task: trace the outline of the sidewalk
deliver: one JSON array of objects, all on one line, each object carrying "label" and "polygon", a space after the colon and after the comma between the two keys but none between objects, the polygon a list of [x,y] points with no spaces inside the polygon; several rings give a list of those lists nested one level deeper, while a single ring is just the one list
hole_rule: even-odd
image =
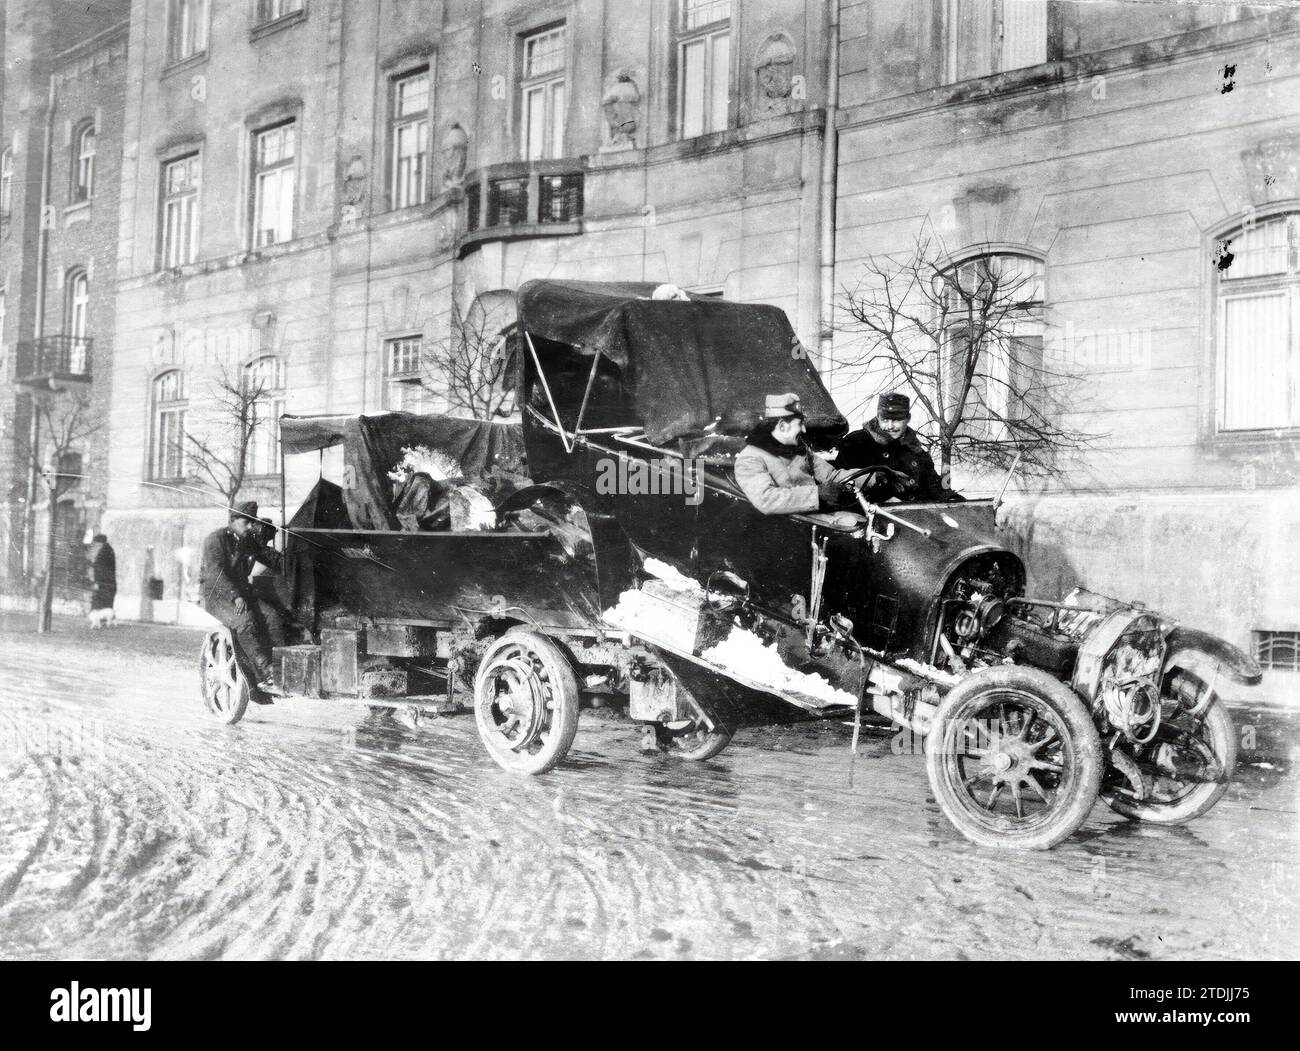
[{"label": "sidewalk", "polygon": [[53,619],[53,632],[47,635],[37,635],[37,616],[31,613],[0,611],[0,643],[28,642],[59,649],[74,650],[79,653],[98,652],[133,655],[189,665],[197,663],[202,638],[206,629],[151,623],[120,621],[110,628],[92,630],[87,618],[56,615]]}]

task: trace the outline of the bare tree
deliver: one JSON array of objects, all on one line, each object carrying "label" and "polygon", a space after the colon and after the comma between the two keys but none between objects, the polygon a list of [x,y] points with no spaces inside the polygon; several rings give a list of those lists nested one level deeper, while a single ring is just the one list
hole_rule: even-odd
[{"label": "bare tree", "polygon": [[52,615],[56,553],[58,539],[56,510],[59,498],[66,489],[69,477],[63,470],[70,455],[84,447],[86,442],[102,429],[89,392],[85,389],[40,391],[32,394],[32,407],[40,440],[30,451],[32,466],[46,488],[48,504],[45,550],[37,629],[40,634],[52,631]]},{"label": "bare tree", "polygon": [[265,374],[247,368],[233,374],[224,365],[211,385],[212,400],[208,417],[208,427],[199,433],[186,432],[184,454],[189,473],[197,480],[208,485],[222,496],[227,506],[232,506],[249,473],[251,455],[255,439],[260,430],[277,427],[277,421],[259,414],[259,408],[270,387]]},{"label": "bare tree", "polygon": [[[1019,453],[1021,466],[1029,474],[1059,476],[1068,454],[1100,437],[1066,427],[1061,421],[1066,398],[1077,378],[1045,357],[1038,276],[1006,256],[988,255],[955,267],[927,234],[921,233],[908,257],[871,257],[857,285],[841,293],[848,319],[839,329],[857,337],[836,351],[832,364],[848,376],[872,375],[883,390],[903,390],[929,417],[916,430],[930,449],[938,448],[944,486],[949,486],[953,460],[979,468],[1006,469]],[[869,411],[865,400],[856,411]]]},{"label": "bare tree", "polygon": [[421,358],[420,386],[443,398],[454,414],[465,414],[474,419],[489,420],[511,415],[513,395],[509,385],[512,338],[503,332],[493,311],[472,308],[464,314],[453,305],[450,334],[445,340],[425,345]]}]

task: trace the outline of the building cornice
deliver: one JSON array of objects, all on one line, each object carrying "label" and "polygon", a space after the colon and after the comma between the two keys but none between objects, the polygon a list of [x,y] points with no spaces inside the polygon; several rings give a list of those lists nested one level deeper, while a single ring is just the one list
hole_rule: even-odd
[{"label": "building cornice", "polygon": [[52,59],[51,67],[55,73],[63,72],[62,67],[80,61],[93,55],[98,51],[108,49],[120,38],[124,41],[129,36],[130,20],[124,20],[57,54]]},{"label": "building cornice", "polygon": [[1037,94],[1047,89],[1061,89],[1105,75],[1115,75],[1186,64],[1224,50],[1244,44],[1289,40],[1300,36],[1300,10],[1287,10],[1134,44],[1129,44],[1008,72],[938,86],[840,109],[836,126],[842,131],[944,112],[960,106],[975,106]]}]

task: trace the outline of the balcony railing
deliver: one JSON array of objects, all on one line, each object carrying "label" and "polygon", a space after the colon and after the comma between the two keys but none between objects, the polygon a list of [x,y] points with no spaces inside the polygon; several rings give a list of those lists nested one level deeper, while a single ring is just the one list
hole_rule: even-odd
[{"label": "balcony railing", "polygon": [[462,241],[462,247],[483,241],[580,234],[584,200],[584,173],[576,159],[492,165],[470,174],[466,183],[466,234]]},{"label": "balcony railing", "polygon": [[22,341],[17,344],[16,383],[28,385],[46,385],[51,381],[88,382],[91,377],[93,338],[56,335],[29,341]]}]

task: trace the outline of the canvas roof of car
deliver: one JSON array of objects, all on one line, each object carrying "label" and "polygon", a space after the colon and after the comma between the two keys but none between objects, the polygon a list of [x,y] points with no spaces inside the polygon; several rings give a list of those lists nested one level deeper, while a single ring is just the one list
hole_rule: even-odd
[{"label": "canvas roof of car", "polygon": [[516,296],[520,328],[535,337],[566,345],[584,357],[600,352],[617,366],[648,438],[652,443],[698,433],[717,419],[750,411],[761,417],[766,395],[793,392],[799,396],[809,429],[824,432],[843,430],[847,426],[781,309],[771,305],[739,303],[692,294],[688,300],[651,299],[655,284],[536,280],[523,283]]}]

